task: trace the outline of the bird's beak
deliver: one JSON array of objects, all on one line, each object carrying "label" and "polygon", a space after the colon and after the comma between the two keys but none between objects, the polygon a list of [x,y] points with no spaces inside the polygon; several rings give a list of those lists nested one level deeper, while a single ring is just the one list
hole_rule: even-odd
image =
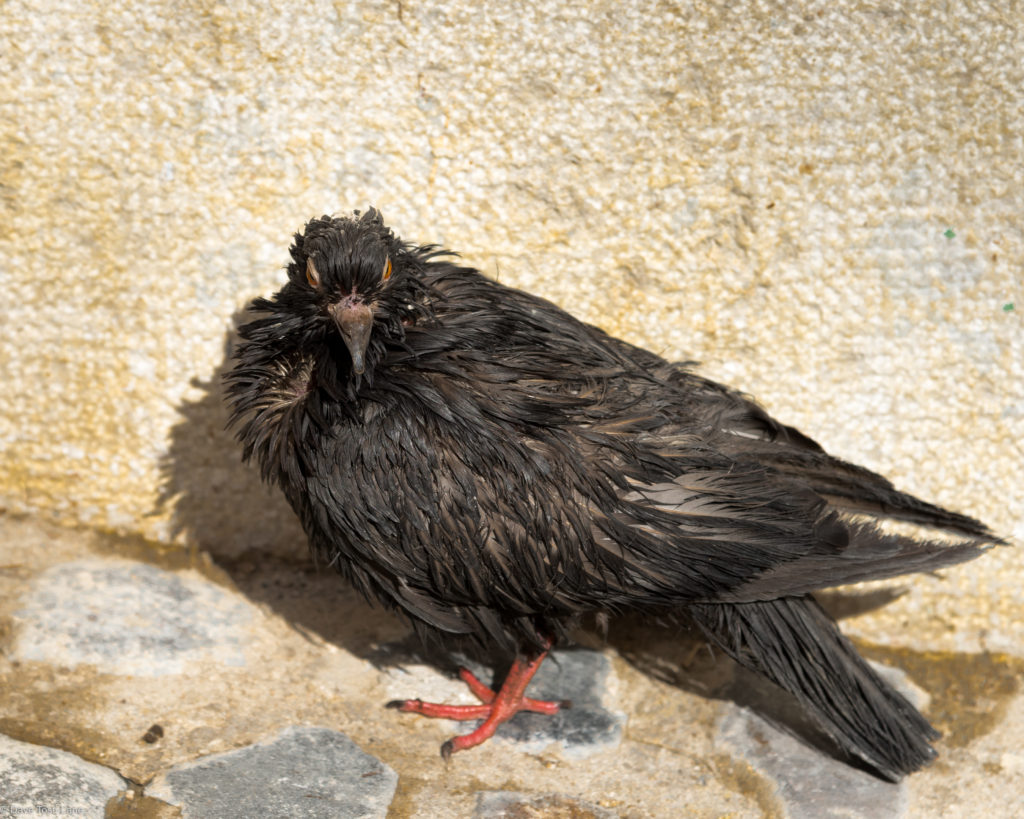
[{"label": "bird's beak", "polygon": [[373,310],[363,302],[343,302],[330,306],[329,313],[335,322],[352,358],[353,369],[356,374],[362,374],[365,367],[364,357],[369,340],[373,322]]}]

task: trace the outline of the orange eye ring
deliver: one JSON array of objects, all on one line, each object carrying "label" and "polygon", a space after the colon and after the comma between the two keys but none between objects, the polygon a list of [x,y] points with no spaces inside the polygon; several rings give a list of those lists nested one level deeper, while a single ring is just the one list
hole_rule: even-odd
[{"label": "orange eye ring", "polygon": [[309,285],[314,288],[319,288],[320,284],[320,276],[311,257],[307,259],[306,274],[306,278]]},{"label": "orange eye ring", "polygon": [[386,257],[384,267],[382,271],[381,278],[382,281],[387,281],[392,274],[392,265],[390,257]]}]

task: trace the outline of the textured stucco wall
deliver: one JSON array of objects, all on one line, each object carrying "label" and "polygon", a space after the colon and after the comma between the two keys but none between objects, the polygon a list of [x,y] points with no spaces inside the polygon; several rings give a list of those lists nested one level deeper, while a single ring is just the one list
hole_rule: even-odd
[{"label": "textured stucco wall", "polygon": [[[249,298],[278,286],[291,233],[311,216],[376,204],[404,238],[447,244],[488,273],[547,295],[583,317],[672,357],[701,359],[706,372],[747,390],[837,453],[885,472],[901,486],[984,518],[1004,533],[1024,535],[1024,51],[1019,4],[875,3],[579,3],[363,2],[135,2],[122,5],[63,0],[0,4],[0,317],[0,507],[162,539],[191,539],[225,554],[252,546],[290,548],[299,535],[285,505],[238,465],[216,386],[233,317]],[[1020,562],[1006,549],[985,572]]]}]

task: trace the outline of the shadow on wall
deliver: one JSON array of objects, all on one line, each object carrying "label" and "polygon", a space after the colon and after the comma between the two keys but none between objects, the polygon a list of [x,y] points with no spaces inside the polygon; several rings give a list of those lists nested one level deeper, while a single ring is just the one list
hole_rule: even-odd
[{"label": "shadow on wall", "polygon": [[[172,428],[170,449],[161,467],[162,485],[158,509],[172,508],[172,533],[208,553],[237,589],[251,601],[267,606],[301,633],[312,633],[361,657],[386,659],[390,649],[378,647],[408,638],[409,627],[396,616],[378,607],[372,607],[330,568],[315,566],[304,532],[280,490],[262,483],[256,464],[242,464],[241,447],[227,426],[229,414],[222,377],[233,367],[232,354],[239,340],[234,328],[226,334],[223,359],[209,380],[193,382],[202,394],[197,401],[187,401],[178,408],[182,419]],[[247,312],[240,311],[233,317],[232,328],[248,320]]]},{"label": "shadow on wall", "polygon": [[[158,509],[173,507],[172,533],[208,552],[219,562],[236,558],[246,552],[268,553],[280,557],[305,557],[306,538],[295,516],[281,493],[261,481],[257,466],[241,462],[241,447],[227,428],[229,414],[224,395],[223,376],[232,368],[232,353],[237,343],[237,333],[233,330],[226,335],[224,359],[208,382],[194,381],[192,385],[203,391],[198,401],[184,403],[178,410],[182,419],[172,430],[170,447],[162,465],[162,486]],[[246,313],[241,311],[233,317],[233,327],[246,320]]]}]

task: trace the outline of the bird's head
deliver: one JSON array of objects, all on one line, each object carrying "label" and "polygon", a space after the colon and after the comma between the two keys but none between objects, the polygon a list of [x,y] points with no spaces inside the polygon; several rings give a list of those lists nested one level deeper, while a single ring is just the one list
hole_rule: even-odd
[{"label": "bird's head", "polygon": [[401,341],[404,336],[404,326],[425,312],[422,279],[423,249],[411,247],[400,241],[384,223],[379,211],[372,208],[361,215],[312,219],[296,237],[290,251],[292,260],[288,267],[289,282],[275,297],[276,307],[302,317],[310,327],[318,328],[322,336],[340,338],[350,359],[350,372],[360,377],[388,340]]},{"label": "bird's head", "polygon": [[249,308],[257,316],[237,329],[242,341],[234,353],[235,365],[225,377],[232,410],[230,420],[244,446],[244,458],[257,457],[265,477],[279,479],[282,474],[297,469],[303,449],[292,439],[296,430],[306,434],[331,421],[332,414],[354,411],[352,402],[364,383],[372,386],[374,370],[388,354],[410,353],[406,331],[412,325],[430,326],[433,320],[432,302],[441,297],[427,283],[426,268],[433,257],[448,254],[433,246],[419,247],[401,242],[384,223],[379,212],[371,208],[363,215],[313,218],[293,240],[287,283],[271,298],[256,298]]}]

